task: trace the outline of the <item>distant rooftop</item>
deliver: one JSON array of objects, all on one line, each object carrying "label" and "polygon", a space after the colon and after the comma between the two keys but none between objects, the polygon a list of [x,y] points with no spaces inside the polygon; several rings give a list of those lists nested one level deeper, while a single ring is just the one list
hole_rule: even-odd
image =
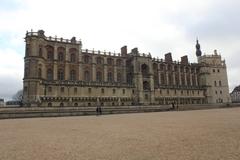
[{"label": "distant rooftop", "polygon": [[233,91],[234,92],[240,92],[240,85],[236,87],[235,87]]}]

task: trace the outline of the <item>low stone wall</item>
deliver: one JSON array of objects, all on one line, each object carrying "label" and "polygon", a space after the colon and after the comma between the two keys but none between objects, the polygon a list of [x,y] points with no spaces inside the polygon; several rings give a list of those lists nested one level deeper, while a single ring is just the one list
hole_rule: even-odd
[{"label": "low stone wall", "polygon": [[[4,107],[0,109],[0,119],[17,118],[23,118],[44,117],[50,117],[71,116],[75,116],[92,115],[96,115],[96,107],[42,107],[18,107],[14,108],[12,107],[8,108]],[[112,114],[131,113],[152,112],[170,111],[177,110],[179,111],[188,110],[213,109],[216,108],[236,107],[240,107],[240,104],[228,104],[230,105],[224,104],[204,104],[200,105],[183,105],[175,106],[174,110],[171,105],[163,105],[141,106],[116,106],[102,107],[102,114]]]}]

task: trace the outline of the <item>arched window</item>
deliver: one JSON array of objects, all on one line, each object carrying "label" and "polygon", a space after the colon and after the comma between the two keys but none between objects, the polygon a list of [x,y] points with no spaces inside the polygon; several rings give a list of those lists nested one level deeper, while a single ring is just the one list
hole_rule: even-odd
[{"label": "arched window", "polygon": [[96,78],[97,82],[101,82],[102,80],[102,72],[98,71],[96,74]]},{"label": "arched window", "polygon": [[53,80],[53,73],[52,69],[48,69],[47,72],[47,80]]},{"label": "arched window", "polygon": [[48,51],[47,54],[47,59],[49,60],[53,60],[53,52],[52,51]]},{"label": "arched window", "polygon": [[96,60],[97,65],[98,64],[102,64],[103,63],[103,59],[101,57],[97,57]]},{"label": "arched window", "polygon": [[162,63],[160,66],[160,70],[163,71],[165,70],[165,67]]},{"label": "arched window", "polygon": [[61,69],[59,69],[58,72],[58,80],[64,80],[64,71]]},{"label": "arched window", "polygon": [[60,107],[64,107],[64,103],[60,103]]},{"label": "arched window", "polygon": [[108,66],[109,65],[113,65],[113,59],[112,58],[108,58],[107,61]]},{"label": "arched window", "polygon": [[54,58],[54,48],[53,47],[48,45],[47,47],[46,45],[47,55],[47,60],[48,60],[52,61]]},{"label": "arched window", "polygon": [[143,83],[143,90],[150,90],[150,86],[149,82],[145,81]]},{"label": "arched window", "polygon": [[145,64],[144,63],[141,67],[141,69],[143,77],[146,77],[148,74],[148,66]]},{"label": "arched window", "polygon": [[58,60],[60,61],[64,61],[64,54],[61,52],[59,52],[58,55]]},{"label": "arched window", "polygon": [[77,61],[76,60],[76,57],[74,53],[72,53],[70,57],[70,61],[73,62]]},{"label": "arched window", "polygon": [[40,67],[38,70],[38,78],[41,78],[42,76],[42,71]]},{"label": "arched window", "polygon": [[89,56],[85,55],[83,58],[84,63],[86,63],[86,64],[90,62],[90,60]]},{"label": "arched window", "polygon": [[90,75],[89,71],[85,71],[84,74],[84,80],[88,82],[89,80],[90,82]]},{"label": "arched window", "polygon": [[120,82],[122,81],[122,77],[121,73],[117,73],[117,82],[121,83]]},{"label": "arched window", "polygon": [[52,103],[48,103],[48,107],[52,107]]},{"label": "arched window", "polygon": [[192,75],[192,80],[193,86],[196,86],[196,80],[194,75]]},{"label": "arched window", "polygon": [[76,79],[76,71],[75,70],[71,70],[70,73],[70,80],[75,81]]},{"label": "arched window", "polygon": [[74,103],[74,107],[77,107],[78,105],[78,103]]},{"label": "arched window", "polygon": [[108,82],[113,82],[113,77],[112,72],[108,72]]},{"label": "arched window", "polygon": [[173,79],[171,74],[168,74],[168,85],[172,85],[173,83]]},{"label": "arched window", "polygon": [[122,64],[122,60],[121,59],[117,59],[116,64],[117,66],[121,66]]},{"label": "arched window", "polygon": [[40,45],[39,50],[39,57],[42,57],[42,47]]},{"label": "arched window", "polygon": [[128,73],[127,76],[127,82],[128,84],[132,84],[133,77],[131,73]]},{"label": "arched window", "polygon": [[181,79],[182,85],[185,85],[185,78],[184,74],[181,74]]},{"label": "arched window", "polygon": [[165,85],[166,84],[166,80],[165,82],[166,78],[166,75],[163,73],[161,73],[161,85]]}]

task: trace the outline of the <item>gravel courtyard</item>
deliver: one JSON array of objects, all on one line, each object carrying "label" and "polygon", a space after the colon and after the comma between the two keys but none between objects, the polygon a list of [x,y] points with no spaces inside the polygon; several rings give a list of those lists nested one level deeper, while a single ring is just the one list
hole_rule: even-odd
[{"label": "gravel courtyard", "polygon": [[14,119],[0,120],[0,160],[96,160],[190,160],[240,160],[240,108],[231,108],[229,109],[218,109],[191,111],[150,113],[111,115],[97,116],[66,117],[48,118]]}]

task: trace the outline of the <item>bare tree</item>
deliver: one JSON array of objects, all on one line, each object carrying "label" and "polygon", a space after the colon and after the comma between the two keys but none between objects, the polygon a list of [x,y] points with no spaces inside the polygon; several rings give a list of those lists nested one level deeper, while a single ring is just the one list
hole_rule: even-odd
[{"label": "bare tree", "polygon": [[23,98],[23,90],[19,90],[15,95],[13,95],[12,99],[18,101],[22,102]]}]

